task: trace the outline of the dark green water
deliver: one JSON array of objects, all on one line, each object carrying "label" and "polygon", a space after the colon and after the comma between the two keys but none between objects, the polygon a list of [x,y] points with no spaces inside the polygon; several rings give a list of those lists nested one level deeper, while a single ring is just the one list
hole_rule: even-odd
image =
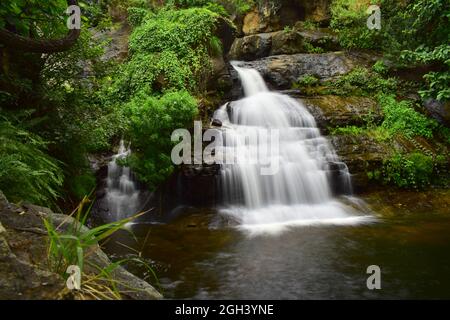
[{"label": "dark green water", "polygon": [[[365,196],[365,200],[377,212],[378,222],[369,225],[351,226],[329,226],[297,227],[276,236],[263,235],[251,237],[240,231],[228,226],[216,212],[192,209],[183,216],[168,224],[160,225],[133,225],[137,241],[125,233],[116,234],[106,245],[107,251],[121,257],[134,252],[129,247],[142,252],[142,256],[150,261],[158,275],[165,298],[262,299],[353,299],[402,298],[421,299],[450,298],[450,216],[448,191],[438,193],[419,194],[411,193],[394,194],[380,193]],[[369,290],[366,286],[366,270],[369,265],[378,265],[381,269],[381,290]],[[130,265],[131,270],[144,276],[143,269]]]}]

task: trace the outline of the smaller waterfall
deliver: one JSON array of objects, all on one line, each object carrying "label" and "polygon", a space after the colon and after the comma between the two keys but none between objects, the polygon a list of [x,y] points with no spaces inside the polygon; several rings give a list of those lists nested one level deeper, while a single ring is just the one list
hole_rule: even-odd
[{"label": "smaller waterfall", "polygon": [[125,146],[123,139],[120,142],[118,153],[114,155],[108,165],[107,187],[106,192],[106,199],[110,214],[111,214],[110,218],[114,220],[119,220],[137,213],[139,204],[139,198],[140,192],[130,168],[118,165],[117,160],[127,157],[131,153],[130,146]]}]

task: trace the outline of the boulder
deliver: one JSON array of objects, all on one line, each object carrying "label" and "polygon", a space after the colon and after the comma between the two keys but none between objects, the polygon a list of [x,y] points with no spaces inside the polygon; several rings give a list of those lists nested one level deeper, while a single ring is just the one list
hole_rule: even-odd
[{"label": "boulder", "polygon": [[352,180],[354,191],[358,193],[366,191],[375,185],[379,185],[379,181],[369,179],[368,173],[382,168],[383,161],[389,158],[394,152],[409,151],[415,147],[408,145],[407,141],[397,140],[393,140],[382,142],[378,141],[371,137],[363,134],[358,135],[340,135],[330,136],[329,139],[339,157],[348,167]]},{"label": "boulder", "polygon": [[259,2],[259,5],[255,7],[243,17],[242,32],[246,35],[280,30],[286,26],[292,26],[298,21],[312,21],[323,25],[327,25],[330,19],[330,6],[331,0],[305,1],[307,0],[282,0],[276,1],[267,0]]},{"label": "boulder", "polygon": [[270,55],[272,38],[272,33],[261,33],[259,34],[251,35],[240,38],[236,38],[231,47],[229,54],[229,58],[232,60],[252,60],[265,57]]},{"label": "boulder", "polygon": [[[60,275],[53,272],[48,268],[47,251],[48,240],[47,232],[42,219],[45,218],[57,225],[63,230],[76,222],[72,217],[66,215],[53,213],[50,209],[28,204],[19,207],[9,203],[0,191],[0,299],[60,299],[71,298],[66,288],[65,281]],[[161,295],[150,285],[146,282],[133,275],[120,266],[112,271],[111,276],[117,283],[117,287],[123,297],[131,299],[160,299]],[[94,245],[85,261],[85,272],[97,274],[98,268],[104,268],[112,263],[99,246]],[[81,226],[81,232],[89,231],[87,227]]]},{"label": "boulder", "polygon": [[319,96],[299,98],[299,99],[314,117],[319,128],[325,133],[327,133],[330,127],[342,127],[351,125],[360,126],[366,125],[368,121],[375,123],[379,123],[382,121],[383,117],[381,109],[375,100],[367,97],[347,97],[331,95],[325,95],[323,96]]},{"label": "boulder", "polygon": [[286,54],[307,53],[310,48],[307,44],[324,49],[325,51],[338,50],[339,47],[336,35],[332,33],[329,29],[323,28],[315,30],[306,30],[300,31],[296,28],[292,30],[253,34],[245,36],[240,38],[236,38],[231,47],[229,54],[229,58],[233,60],[243,60],[248,61],[274,55]]},{"label": "boulder", "polygon": [[320,54],[304,54],[282,55],[272,56],[257,60],[245,62],[241,62],[240,66],[249,68],[253,68],[259,71],[269,85],[276,89],[287,89],[291,88],[292,84],[297,81],[300,76],[308,74],[313,75],[322,80],[327,80],[347,73],[352,70],[355,66],[364,64],[359,58],[344,52],[331,52]]},{"label": "boulder", "polygon": [[429,113],[431,117],[435,119],[440,123],[446,126],[450,126],[450,101],[440,101],[433,99],[426,99],[423,104]]}]

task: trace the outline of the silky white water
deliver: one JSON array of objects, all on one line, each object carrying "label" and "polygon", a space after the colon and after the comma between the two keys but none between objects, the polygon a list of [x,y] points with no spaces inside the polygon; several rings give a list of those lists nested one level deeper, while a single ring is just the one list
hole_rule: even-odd
[{"label": "silky white water", "polygon": [[[223,122],[222,143],[217,152],[231,155],[233,163],[223,164],[221,168],[220,187],[224,205],[222,211],[236,220],[242,228],[257,232],[278,232],[290,226],[297,225],[338,224],[354,224],[370,220],[370,216],[365,215],[333,198],[327,171],[330,163],[338,164],[341,169],[342,185],[351,186],[350,177],[347,167],[340,161],[329,142],[321,135],[313,117],[300,102],[288,96],[275,92],[270,92],[261,76],[256,70],[238,67],[235,62],[233,66],[239,74],[245,95],[243,99],[223,106],[215,112],[214,117]],[[262,174],[261,169],[269,163],[276,169],[273,174]],[[277,141],[268,139],[274,131],[277,135]],[[248,139],[256,134],[260,139]]]},{"label": "silky white water", "polygon": [[108,208],[112,218],[115,220],[119,220],[130,216],[137,213],[138,205],[139,191],[132,173],[128,167],[118,165],[116,161],[119,159],[126,158],[130,153],[130,147],[125,145],[124,141],[121,139],[117,155],[113,156],[111,160],[108,164],[108,171],[107,182],[106,197]]}]

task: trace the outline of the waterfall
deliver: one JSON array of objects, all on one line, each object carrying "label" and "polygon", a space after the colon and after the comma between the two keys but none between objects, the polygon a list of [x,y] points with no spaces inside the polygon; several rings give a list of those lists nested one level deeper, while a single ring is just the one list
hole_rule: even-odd
[{"label": "waterfall", "polygon": [[140,192],[137,187],[136,182],[131,171],[128,167],[118,165],[117,160],[127,157],[131,153],[130,146],[126,146],[123,140],[121,139],[117,155],[112,156],[111,160],[108,164],[108,169],[106,195],[107,206],[113,220],[119,220],[130,216],[137,213],[139,204],[139,196]]},{"label": "waterfall", "polygon": [[[255,231],[277,232],[291,225],[336,224],[352,224],[370,220],[370,216],[362,214],[352,207],[344,204],[333,197],[330,185],[330,167],[339,168],[340,183],[349,189],[351,185],[350,176],[346,165],[341,162],[327,139],[321,135],[314,118],[300,102],[286,95],[269,91],[257,70],[242,68],[233,62],[233,66],[239,75],[245,95],[243,99],[224,105],[214,113],[214,117],[223,123],[222,134],[222,145],[218,146],[218,152],[234,160],[232,163],[226,162],[221,166],[220,187],[223,205],[222,212],[232,217],[243,228]],[[269,163],[277,163],[277,170],[272,174],[262,174],[261,168]],[[271,137],[272,132],[276,133],[277,141],[263,138]],[[258,139],[249,139],[253,134]],[[276,143],[276,148],[270,145]]]}]

